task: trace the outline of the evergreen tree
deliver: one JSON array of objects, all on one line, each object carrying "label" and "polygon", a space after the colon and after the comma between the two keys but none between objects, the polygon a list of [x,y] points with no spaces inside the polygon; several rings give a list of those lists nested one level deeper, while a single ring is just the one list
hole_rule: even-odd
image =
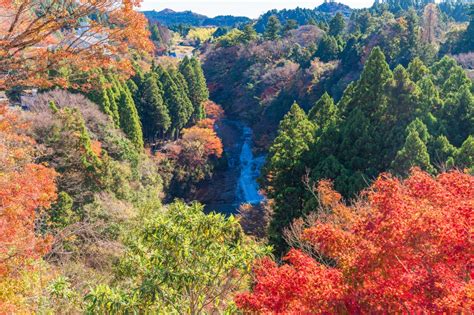
[{"label": "evergreen tree", "polygon": [[163,43],[163,40],[160,33],[159,28],[157,24],[153,24],[150,29],[151,37],[152,40],[158,42],[159,44]]},{"label": "evergreen tree", "polygon": [[341,128],[341,144],[338,148],[338,153],[337,157],[341,164],[351,172],[353,177],[345,187],[341,187],[341,193],[347,196],[351,196],[355,194],[361,189],[366,186],[363,182],[370,178],[374,178],[379,174],[382,167],[379,157],[381,153],[381,149],[378,143],[381,136],[379,135],[376,127],[360,108],[356,108],[349,115]]},{"label": "evergreen tree", "polygon": [[316,56],[320,58],[322,61],[327,62],[332,60],[337,59],[338,55],[340,51],[340,48],[336,40],[333,36],[327,35],[321,39],[318,48],[316,52]]},{"label": "evergreen tree", "polygon": [[108,99],[110,103],[110,110],[112,114],[112,117],[116,127],[119,128],[120,126],[120,117],[118,105],[118,98],[114,92],[114,91],[111,87],[106,89],[106,93],[108,97]]},{"label": "evergreen tree", "polygon": [[277,40],[280,36],[281,31],[282,27],[280,21],[277,16],[273,15],[269,17],[268,22],[265,28],[264,37],[264,39],[272,41]]},{"label": "evergreen tree", "polygon": [[314,139],[314,124],[310,122],[302,109],[295,103],[280,123],[278,134],[273,143],[269,151],[269,157],[264,168],[264,175],[267,180],[270,187],[268,196],[275,200],[275,204],[274,215],[270,227],[270,241],[276,247],[277,252],[282,253],[286,246],[282,238],[282,230],[291,223],[293,219],[301,216],[303,197],[305,190],[301,182],[305,169],[300,157],[308,150]]},{"label": "evergreen tree", "polygon": [[388,91],[388,95],[387,112],[391,119],[397,122],[398,125],[406,124],[413,119],[420,103],[420,91],[418,87],[414,82],[410,80],[409,75],[403,66],[398,65],[393,72],[393,79],[387,83]]},{"label": "evergreen tree", "polygon": [[447,81],[451,74],[454,68],[458,67],[456,62],[453,58],[446,56],[444,56],[441,60],[433,64],[430,68],[432,75],[432,79],[433,83],[437,86],[441,86]]},{"label": "evergreen tree", "polygon": [[458,91],[447,99],[442,110],[442,122],[446,131],[449,140],[456,146],[460,146],[467,137],[474,134],[474,97],[471,91],[470,84],[464,84],[458,88]]},{"label": "evergreen tree", "polygon": [[283,32],[286,36],[291,30],[298,28],[298,24],[296,20],[290,19],[288,19],[285,24],[283,28]]},{"label": "evergreen tree", "polygon": [[105,87],[107,83],[105,77],[101,76],[99,79],[99,85],[98,89],[88,94],[89,99],[98,105],[102,112],[109,116],[112,121],[114,122],[114,114],[112,111],[112,106],[107,92],[107,88]]},{"label": "evergreen tree", "polygon": [[181,105],[186,117],[184,125],[186,126],[190,120],[191,116],[193,115],[194,109],[193,105],[189,97],[190,93],[186,80],[182,74],[178,70],[174,68],[169,68],[168,72],[173,81],[176,85],[178,89],[179,97],[181,101]]},{"label": "evergreen tree", "polygon": [[471,174],[474,174],[474,136],[470,135],[463,143],[459,150],[457,152],[455,156],[455,158],[456,166],[462,169],[468,169]]},{"label": "evergreen tree", "polygon": [[392,79],[393,76],[388,64],[382,51],[379,47],[374,47],[367,60],[359,80],[353,90],[353,95],[347,105],[347,110],[350,111],[357,107],[364,111],[368,117],[375,117],[385,110],[386,103],[385,88],[387,82]]},{"label": "evergreen tree", "polygon": [[346,118],[341,128],[341,144],[338,149],[337,158],[350,172],[354,172],[354,177],[349,180],[347,186],[340,191],[346,195],[353,195],[365,186],[364,182],[371,178],[375,178],[387,165],[391,159],[385,161],[383,157],[393,150],[387,150],[387,137],[393,131],[385,129],[382,121],[386,120],[387,114],[387,85],[392,79],[392,74],[381,50],[377,46],[372,51],[364,67],[359,81],[354,85],[350,85],[345,92],[338,107],[344,108]]},{"label": "evergreen tree", "polygon": [[120,96],[119,103],[120,127],[131,141],[134,143],[137,148],[143,148],[143,136],[138,113],[131,95],[126,84],[122,88]]},{"label": "evergreen tree", "polygon": [[181,62],[179,69],[181,73],[185,79],[187,84],[189,98],[193,106],[193,111],[191,119],[194,123],[201,119],[205,118],[204,106],[204,102],[209,98],[209,93],[203,71],[199,61],[195,58],[190,59],[186,58]]},{"label": "evergreen tree", "polygon": [[429,69],[426,67],[420,58],[416,57],[409,64],[407,70],[409,74],[411,80],[415,82],[418,82],[429,75],[430,73]]},{"label": "evergreen tree", "polygon": [[416,11],[411,8],[407,13],[405,17],[407,24],[406,35],[402,38],[401,47],[401,55],[399,61],[400,64],[407,66],[410,61],[415,58],[418,54],[419,50],[418,46],[420,41],[419,36],[419,21]]},{"label": "evergreen tree", "polygon": [[141,104],[138,108],[143,128],[144,137],[149,140],[153,141],[157,136],[162,137],[170,127],[171,121],[168,110],[164,104],[160,89],[157,83],[155,75],[150,74],[145,81],[143,91],[143,98]]},{"label": "evergreen tree", "polygon": [[184,93],[178,87],[170,75],[166,70],[159,67],[162,74],[160,80],[162,82],[163,86],[164,97],[163,98],[167,108],[168,108],[171,120],[171,126],[169,130],[171,137],[177,138],[181,130],[185,127],[189,120],[190,116],[192,112],[192,104]]},{"label": "evergreen tree", "polygon": [[204,106],[203,103],[209,99],[209,91],[207,87],[207,84],[201,64],[197,58],[192,58],[191,61],[195,75],[196,79],[196,103],[194,111],[194,115],[196,119],[200,119],[205,118]]},{"label": "evergreen tree", "polygon": [[311,121],[315,123],[318,128],[323,130],[327,129],[329,125],[333,124],[338,118],[338,109],[335,105],[333,100],[326,91],[319,100],[315,104],[309,112],[308,116]]},{"label": "evergreen tree", "polygon": [[407,175],[412,167],[417,166],[426,171],[430,172],[434,172],[434,170],[430,163],[430,157],[427,151],[426,145],[421,139],[417,131],[413,129],[408,132],[405,144],[401,150],[397,154],[392,164],[392,169],[398,174],[403,175]]},{"label": "evergreen tree", "polygon": [[334,37],[337,36],[341,35],[343,32],[345,27],[345,23],[344,18],[342,14],[338,12],[330,21],[329,24],[329,35],[334,36]]},{"label": "evergreen tree", "polygon": [[454,147],[444,135],[437,136],[437,138],[430,142],[428,147],[430,155],[430,159],[433,165],[443,167],[450,167],[454,166],[454,157],[457,151],[456,147]]},{"label": "evergreen tree", "polygon": [[242,28],[243,33],[241,38],[244,43],[248,43],[257,39],[257,33],[252,24],[253,23],[248,23]]},{"label": "evergreen tree", "polygon": [[420,89],[420,111],[423,112],[418,114],[422,117],[422,113],[436,113],[443,107],[443,102],[440,97],[439,92],[430,77],[426,77],[417,82]]}]

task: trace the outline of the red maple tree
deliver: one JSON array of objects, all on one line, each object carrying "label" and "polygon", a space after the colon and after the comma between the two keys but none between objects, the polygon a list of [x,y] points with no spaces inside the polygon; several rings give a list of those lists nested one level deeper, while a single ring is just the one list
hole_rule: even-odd
[{"label": "red maple tree", "polygon": [[470,313],[474,311],[474,255],[472,238],[474,215],[474,177],[460,172],[443,173],[435,178],[415,168],[408,179],[402,180],[383,174],[350,206],[344,205],[339,194],[333,191],[326,180],[321,183],[318,190],[322,211],[316,223],[302,233],[302,238],[313,246],[315,251],[333,260],[325,265],[297,249],[292,249],[285,258],[286,264],[279,266],[270,259],[264,259],[255,265],[255,285],[252,292],[239,294],[236,299],[237,305],[244,311],[264,313],[375,313],[463,312]]},{"label": "red maple tree", "polygon": [[88,82],[95,69],[108,69],[125,76],[132,74],[132,67],[129,58],[133,49],[151,52],[153,46],[149,38],[146,18],[133,8],[140,5],[141,0],[53,0],[49,1],[33,0],[0,0],[0,88],[7,88],[18,85],[49,87],[55,85],[78,88],[88,88],[94,83]]},{"label": "red maple tree", "polygon": [[36,211],[40,208],[47,208],[56,199],[56,189],[55,182],[56,172],[46,166],[33,163],[33,147],[34,141],[29,137],[22,135],[23,131],[27,126],[21,121],[16,113],[8,110],[5,106],[0,106],[0,246],[0,280],[4,277],[14,277],[17,272],[32,259],[38,258],[48,250],[50,238],[38,236],[35,232],[35,225]]}]

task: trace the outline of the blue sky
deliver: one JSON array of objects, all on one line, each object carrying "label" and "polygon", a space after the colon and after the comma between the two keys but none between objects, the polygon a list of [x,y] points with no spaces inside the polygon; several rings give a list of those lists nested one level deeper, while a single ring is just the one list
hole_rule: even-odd
[{"label": "blue sky", "polygon": [[[279,0],[243,0],[239,1],[231,0],[190,0],[186,1],[182,0],[144,0],[140,10],[155,10],[159,11],[166,8],[178,11],[190,10],[199,13],[212,17],[219,15],[226,15],[226,14],[247,16],[252,18],[256,18],[261,14],[271,9],[296,8],[296,7],[313,8],[321,4],[324,0],[293,0],[289,1]],[[373,0],[338,0],[354,8],[369,7],[373,4]]]}]

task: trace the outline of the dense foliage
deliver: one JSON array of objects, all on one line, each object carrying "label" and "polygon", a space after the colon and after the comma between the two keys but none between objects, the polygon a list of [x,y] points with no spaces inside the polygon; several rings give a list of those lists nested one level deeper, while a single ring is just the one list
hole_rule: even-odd
[{"label": "dense foliage", "polygon": [[254,260],[267,252],[264,247],[257,246],[245,237],[238,223],[233,217],[227,218],[220,214],[205,215],[202,211],[202,206],[195,204],[188,207],[180,201],[163,210],[165,213],[152,213],[130,235],[127,245],[127,250],[117,269],[117,277],[122,280],[117,287],[98,286],[88,295],[89,309],[94,312],[130,313],[149,311],[195,314],[221,309],[235,290],[240,288],[247,275]]},{"label": "dense foliage", "polygon": [[294,248],[285,256],[285,264],[279,266],[270,259],[261,260],[255,267],[255,284],[251,292],[242,294],[236,298],[237,305],[245,312],[270,313],[334,313],[401,312],[471,312],[474,306],[471,295],[472,289],[472,278],[470,229],[474,211],[473,204],[473,177],[459,172],[443,173],[435,178],[415,168],[408,179],[402,181],[391,176],[382,175],[360,197],[353,205],[349,206],[341,202],[341,195],[333,190],[330,182],[321,181],[317,190],[320,202],[319,217],[298,236],[315,252],[321,255],[316,257]]},{"label": "dense foliage", "polygon": [[[347,197],[352,197],[382,172],[390,171],[399,175],[406,175],[412,166],[418,166],[431,173],[456,167],[474,172],[470,156],[474,131],[473,119],[474,99],[472,92],[472,83],[461,68],[449,57],[443,58],[429,69],[418,59],[413,60],[406,69],[402,66],[397,66],[392,73],[380,48],[375,48],[369,57],[359,80],[350,85],[336,106],[331,97],[326,94],[313,106],[308,117],[301,111],[296,117],[293,107],[280,124],[278,134],[270,148],[268,161],[264,171],[269,198],[275,199],[275,215],[271,225],[270,236],[279,248],[283,247],[282,231],[293,219],[298,218],[314,206],[311,195],[302,179],[307,175],[312,182],[324,179],[332,179],[337,190]],[[309,135],[304,135],[306,129]]]},{"label": "dense foliage", "polygon": [[[145,314],[152,313],[228,314],[233,313],[472,313],[472,235],[474,153],[473,12],[463,3],[402,0],[376,1],[370,9],[355,9],[329,1],[313,9],[271,10],[256,20],[222,15],[212,19],[190,12],[146,11],[149,21],[136,9],[141,1],[0,0],[0,313],[16,314],[91,313]],[[257,194],[257,175],[264,200],[258,204],[226,204],[248,200],[247,187]],[[209,212],[213,201],[218,201],[226,215]],[[210,200],[206,208],[192,200]],[[226,209],[239,207],[236,218]]]},{"label": "dense foliage", "polygon": [[57,191],[54,183],[57,173],[52,169],[40,164],[34,163],[34,140],[23,133],[27,126],[20,118],[17,112],[8,110],[5,106],[0,106],[0,113],[0,174],[0,309],[5,313],[22,312],[28,312],[29,308],[39,305],[39,297],[35,295],[41,290],[41,258],[49,249],[51,245],[51,239],[49,235],[44,237],[35,233],[35,221],[38,215],[37,210],[46,211],[55,200]]}]

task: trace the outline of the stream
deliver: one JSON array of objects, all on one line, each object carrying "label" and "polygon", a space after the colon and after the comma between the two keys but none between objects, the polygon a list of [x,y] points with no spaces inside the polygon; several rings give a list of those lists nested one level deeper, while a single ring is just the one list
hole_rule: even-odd
[{"label": "stream", "polygon": [[239,206],[244,203],[257,204],[261,202],[264,198],[259,192],[259,187],[257,180],[260,174],[260,170],[265,161],[265,154],[255,156],[252,150],[252,130],[242,122],[230,119],[222,119],[216,126],[216,132],[222,140],[224,147],[224,155],[227,160],[227,167],[223,170],[217,171],[205,189],[207,193],[202,201],[206,206],[206,211],[214,211],[229,214],[235,214]]}]

